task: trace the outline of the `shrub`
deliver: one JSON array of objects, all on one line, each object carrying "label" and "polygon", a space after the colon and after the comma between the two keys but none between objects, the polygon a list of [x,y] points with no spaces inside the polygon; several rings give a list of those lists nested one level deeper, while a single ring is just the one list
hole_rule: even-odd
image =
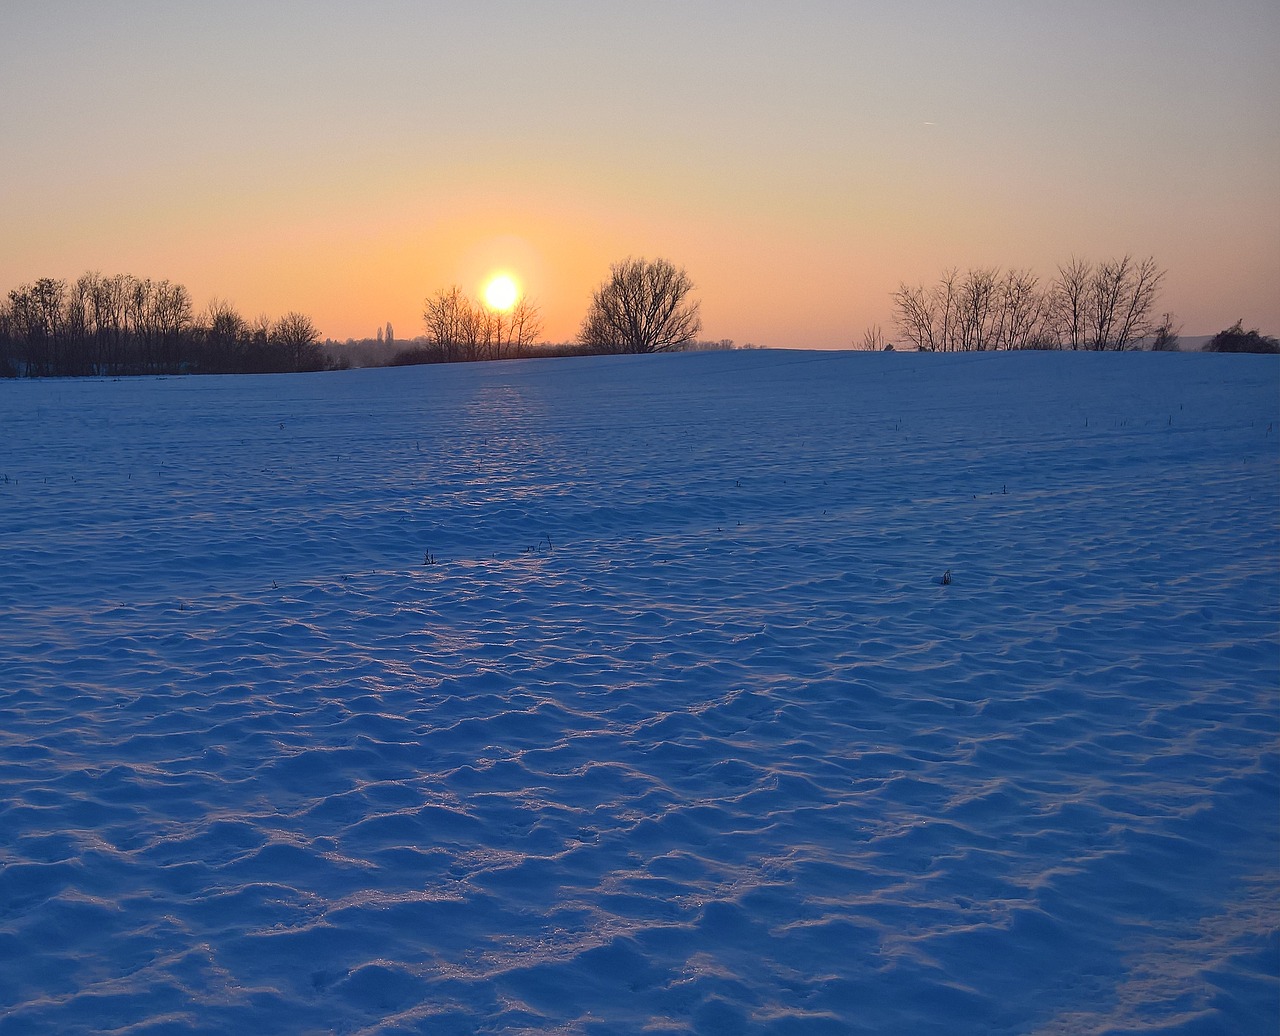
[{"label": "shrub", "polygon": [[1261,335],[1256,328],[1245,333],[1242,326],[1242,321],[1238,320],[1233,326],[1216,334],[1205,347],[1205,351],[1232,353],[1280,353],[1280,341],[1274,337]]}]

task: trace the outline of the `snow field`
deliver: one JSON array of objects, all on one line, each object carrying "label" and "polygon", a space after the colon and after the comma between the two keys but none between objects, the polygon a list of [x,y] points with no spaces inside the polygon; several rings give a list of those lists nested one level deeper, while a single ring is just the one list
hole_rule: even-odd
[{"label": "snow field", "polygon": [[1124,355],[919,356],[764,352],[508,363],[273,377],[0,383],[0,1032],[1123,1032],[1271,1032],[1280,1014],[1280,365],[1271,357]]}]

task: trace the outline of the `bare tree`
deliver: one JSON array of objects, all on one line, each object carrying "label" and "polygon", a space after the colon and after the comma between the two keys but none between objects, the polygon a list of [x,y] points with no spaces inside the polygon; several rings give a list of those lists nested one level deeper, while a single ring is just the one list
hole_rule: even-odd
[{"label": "bare tree", "polygon": [[130,331],[128,323],[128,304],[133,278],[128,275],[115,275],[104,278],[95,276],[91,288],[91,303],[93,307],[97,342],[97,358],[106,373],[118,375],[129,371]]},{"label": "bare tree", "polygon": [[936,305],[933,293],[921,286],[912,288],[903,283],[892,296],[896,312],[896,321],[900,333],[920,351],[938,351],[939,344],[936,328]]},{"label": "bare tree", "polygon": [[137,351],[139,369],[149,372],[155,371],[157,330],[154,325],[149,300],[153,284],[150,279],[143,280],[131,279],[129,285],[129,292],[126,298],[126,319]]},{"label": "bare tree", "polygon": [[186,361],[183,355],[183,343],[194,323],[192,298],[184,285],[172,283],[166,279],[154,285],[151,303],[158,335],[159,358],[161,366],[168,372],[181,371]]},{"label": "bare tree", "polygon": [[1129,262],[1126,256],[1124,260],[1106,262],[1094,268],[1088,290],[1088,336],[1087,347],[1093,350],[1106,350],[1112,348],[1113,335],[1123,307],[1129,273]]},{"label": "bare tree", "polygon": [[19,373],[20,358],[17,351],[10,303],[4,298],[0,298],[0,377],[9,378],[17,377]]},{"label": "bare tree", "polygon": [[253,373],[284,372],[287,368],[283,349],[277,348],[271,337],[272,321],[264,312],[247,324],[243,333],[241,353],[244,358],[243,362],[246,370]]},{"label": "bare tree", "polygon": [[425,331],[428,344],[443,362],[475,359],[477,341],[475,312],[470,302],[459,287],[455,285],[449,289],[440,291],[425,301],[423,314]]},{"label": "bare tree", "polygon": [[203,348],[202,366],[207,372],[226,373],[242,369],[244,362],[243,352],[248,326],[244,319],[229,301],[214,297],[208,304],[199,322]]},{"label": "bare tree", "polygon": [[690,298],[694,285],[684,270],[663,259],[653,260],[629,258],[611,266],[610,277],[595,292],[578,336],[579,343],[591,351],[625,353],[648,353],[680,349],[695,341],[701,326],[700,303]]},{"label": "bare tree", "polygon": [[510,311],[505,314],[505,355],[520,356],[535,343],[542,333],[543,325],[538,306],[526,297],[521,297]]},{"label": "bare tree", "polygon": [[1156,327],[1150,315],[1166,272],[1159,268],[1152,256],[1133,264],[1127,255],[1121,262],[1126,268],[1123,278],[1123,288],[1110,348],[1122,350],[1136,348],[1146,338],[1154,334]]},{"label": "bare tree", "polygon": [[999,314],[997,302],[997,269],[989,267],[969,270],[959,287],[956,308],[958,319],[955,347],[957,351],[986,351],[1000,346],[995,323]]},{"label": "bare tree", "polygon": [[1088,336],[1089,289],[1092,278],[1092,264],[1073,255],[1067,264],[1058,267],[1058,276],[1052,290],[1056,334],[1061,345],[1065,348],[1076,350],[1086,347]]},{"label": "bare tree", "polygon": [[935,310],[939,318],[938,337],[939,348],[945,351],[955,351],[958,347],[959,336],[957,330],[960,323],[959,302],[958,269],[954,267],[945,271],[935,290]]},{"label": "bare tree", "polygon": [[64,345],[59,373],[74,376],[80,376],[95,373],[93,341],[96,331],[92,301],[94,279],[97,275],[85,274],[69,285],[64,311],[63,328]]},{"label": "bare tree", "polygon": [[294,310],[277,319],[271,326],[269,334],[276,351],[281,355],[288,371],[315,371],[324,369],[324,354],[320,347],[320,334],[309,317]]},{"label": "bare tree", "polygon": [[998,347],[1009,349],[1040,349],[1052,347],[1054,343],[1051,321],[1052,306],[1050,296],[1038,289],[1038,278],[1029,270],[1009,270],[1000,283],[998,293]]},{"label": "bare tree", "polygon": [[1137,261],[1126,255],[1096,265],[1075,257],[1065,266],[1060,267],[1053,293],[1058,337],[1065,348],[1101,351],[1133,349],[1157,330],[1151,314],[1165,274],[1152,257]]},{"label": "bare tree", "polygon": [[23,342],[23,367],[27,376],[49,376],[59,373],[58,343],[63,329],[64,306],[67,293],[66,281],[41,277],[33,284],[23,285],[9,292],[11,320],[15,337]]},{"label": "bare tree", "polygon": [[490,360],[505,358],[506,313],[477,303],[472,310],[475,358]]},{"label": "bare tree", "polygon": [[903,283],[893,295],[897,315],[896,320],[900,333],[920,351],[954,351],[962,346],[959,330],[962,325],[961,302],[962,287],[958,282],[958,271],[953,268],[943,274],[937,285],[931,288],[920,286],[912,288]]},{"label": "bare tree", "polygon": [[855,343],[855,347],[867,351],[882,351],[886,347],[880,325],[873,325],[865,330],[860,343]]}]

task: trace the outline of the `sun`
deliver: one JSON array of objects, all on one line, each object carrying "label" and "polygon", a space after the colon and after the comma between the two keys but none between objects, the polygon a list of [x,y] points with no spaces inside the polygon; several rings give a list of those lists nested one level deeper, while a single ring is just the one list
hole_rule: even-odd
[{"label": "sun", "polygon": [[483,290],[484,303],[491,309],[498,311],[507,311],[513,308],[519,297],[519,288],[515,280],[509,274],[498,274],[490,279],[486,284]]}]

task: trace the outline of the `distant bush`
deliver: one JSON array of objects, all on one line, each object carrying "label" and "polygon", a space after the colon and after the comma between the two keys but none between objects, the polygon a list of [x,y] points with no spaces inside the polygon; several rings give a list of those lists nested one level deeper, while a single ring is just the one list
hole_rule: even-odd
[{"label": "distant bush", "polygon": [[1205,351],[1231,353],[1280,353],[1280,340],[1274,337],[1261,335],[1256,328],[1245,333],[1242,326],[1242,320],[1238,320],[1232,327],[1219,332],[1205,346]]}]

